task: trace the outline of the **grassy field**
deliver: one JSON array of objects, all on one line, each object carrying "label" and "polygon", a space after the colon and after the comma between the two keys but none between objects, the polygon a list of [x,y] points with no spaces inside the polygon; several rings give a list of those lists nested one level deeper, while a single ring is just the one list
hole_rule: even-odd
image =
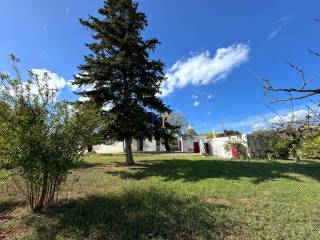
[{"label": "grassy field", "polygon": [[85,158],[84,162],[72,171],[61,194],[61,200],[56,207],[43,214],[32,214],[23,202],[19,193],[8,179],[8,172],[0,169],[0,239],[186,239],[320,239],[320,162],[305,162],[298,164],[288,161],[252,161],[220,160],[198,156],[166,155],[136,155],[137,166],[129,169],[123,166],[124,157],[119,155],[95,155]]}]

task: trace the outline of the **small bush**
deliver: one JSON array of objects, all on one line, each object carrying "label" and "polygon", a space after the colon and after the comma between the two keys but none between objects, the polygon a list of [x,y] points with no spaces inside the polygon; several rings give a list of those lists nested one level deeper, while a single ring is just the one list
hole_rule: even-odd
[{"label": "small bush", "polygon": [[75,108],[64,102],[59,102],[56,90],[49,87],[49,78],[46,74],[41,78],[31,72],[29,81],[22,81],[17,65],[18,60],[12,55],[13,67],[15,75],[13,79],[9,74],[1,73],[0,78],[3,87],[0,90],[0,161],[6,166],[11,166],[14,176],[19,176],[16,181],[32,209],[37,211],[54,204],[58,198],[59,190],[69,171],[74,165],[85,150],[90,134],[94,125],[89,119],[95,119],[93,110],[90,113],[91,118],[88,118],[88,111],[84,111],[83,107],[79,108]]},{"label": "small bush", "polygon": [[279,159],[287,159],[289,158],[290,150],[290,142],[277,138],[273,138],[268,144],[268,148],[272,158]]},{"label": "small bush", "polygon": [[225,150],[228,151],[233,151],[231,150],[235,149],[239,155],[239,158],[242,159],[247,158],[248,156],[248,149],[246,145],[242,143],[242,142],[239,138],[239,141],[237,141],[229,140],[224,146]]},{"label": "small bush", "polygon": [[300,156],[301,157],[307,159],[320,159],[320,136],[313,138],[308,138],[304,140],[303,140],[298,149],[298,153]]}]

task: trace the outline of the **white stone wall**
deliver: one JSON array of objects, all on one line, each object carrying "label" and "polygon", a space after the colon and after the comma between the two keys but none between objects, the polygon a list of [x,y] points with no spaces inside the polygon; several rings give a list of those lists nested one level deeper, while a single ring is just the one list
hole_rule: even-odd
[{"label": "white stone wall", "polygon": [[[109,145],[105,144],[93,146],[93,151],[100,154],[104,154],[111,153],[111,154],[122,153],[124,152],[124,145],[123,141],[119,141]],[[143,142],[143,152],[153,152],[157,151],[157,144],[155,139],[152,139],[152,141],[147,140],[146,138]],[[136,152],[140,151],[139,144],[140,146],[140,141],[138,140],[133,140],[131,145],[133,150],[131,151]],[[160,140],[159,151],[165,151],[165,147],[162,143]]]},{"label": "white stone wall", "polygon": [[162,140],[161,139],[158,143],[158,150],[157,147],[157,142],[153,137],[152,141],[150,141],[147,139],[144,140],[143,145],[143,151],[146,152],[158,151],[162,152],[165,151],[165,147]]},{"label": "white stone wall", "polygon": [[237,142],[241,141],[246,147],[247,145],[247,135],[242,135],[240,140],[238,136],[225,137],[221,138],[209,139],[211,147],[212,155],[216,157],[231,158],[232,158],[232,151],[225,151],[224,146],[229,140],[236,142]]},{"label": "white stone wall", "polygon": [[[239,137],[238,136],[226,137],[210,139],[207,139],[203,136],[195,136],[194,138],[180,139],[181,143],[182,141],[181,147],[181,151],[184,152],[194,152],[194,142],[203,142],[201,147],[201,143],[200,145],[200,151],[203,152],[205,151],[204,146],[205,148],[205,143],[209,143],[209,149],[210,155],[217,157],[226,158],[232,158],[232,152],[230,151],[225,151],[224,146],[228,140],[229,142],[230,138],[233,141],[239,141]],[[246,135],[242,135],[241,140],[242,138],[242,142],[246,145],[247,141],[247,137]]]},{"label": "white stone wall", "polygon": [[193,154],[194,150],[194,142],[195,142],[199,141],[196,139],[189,138],[185,139],[183,139],[179,140],[183,142],[181,142],[181,151],[184,152],[192,152]]},{"label": "white stone wall", "polygon": [[121,141],[108,145],[106,144],[93,146],[93,151],[100,154],[113,153],[120,153],[124,152],[124,145],[122,141]]},{"label": "white stone wall", "polygon": [[211,155],[217,157],[227,158],[231,158],[232,156],[232,155],[231,151],[225,151],[224,147],[225,143],[230,139],[227,137],[222,137],[224,138],[219,138],[211,139],[210,138],[209,143],[211,147]]}]

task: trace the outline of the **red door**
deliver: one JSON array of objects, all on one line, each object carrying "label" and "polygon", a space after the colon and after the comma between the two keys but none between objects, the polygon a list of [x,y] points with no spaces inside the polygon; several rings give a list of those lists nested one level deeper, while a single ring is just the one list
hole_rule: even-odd
[{"label": "red door", "polygon": [[237,149],[233,148],[232,151],[232,158],[239,158],[239,155]]},{"label": "red door", "polygon": [[200,147],[199,142],[194,142],[194,153],[200,153]]}]

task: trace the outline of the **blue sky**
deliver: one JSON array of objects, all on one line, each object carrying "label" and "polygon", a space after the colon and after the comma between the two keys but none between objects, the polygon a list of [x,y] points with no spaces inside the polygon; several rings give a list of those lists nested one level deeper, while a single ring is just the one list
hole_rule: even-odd
[{"label": "blue sky", "polygon": [[[156,37],[162,42],[152,57],[159,58],[165,63],[168,79],[164,87],[166,95],[162,98],[171,108],[184,114],[197,131],[220,131],[222,124],[227,128],[248,132],[262,121],[261,114],[272,118],[271,110],[265,106],[267,100],[263,93],[261,83],[252,72],[260,76],[267,76],[276,86],[299,86],[300,82],[297,74],[286,65],[285,61],[293,62],[304,68],[308,78],[316,77],[320,74],[319,59],[307,53],[307,49],[320,50],[320,24],[313,19],[319,17],[320,2],[316,0],[303,1],[293,0],[270,0],[266,1],[246,0],[239,1],[229,0],[218,1],[214,0],[139,0],[140,10],[146,13],[150,25],[144,33],[145,37]],[[39,73],[44,69],[50,71],[56,85],[62,88],[61,97],[70,100],[76,99],[67,83],[77,71],[77,66],[83,61],[83,57],[88,51],[83,43],[91,41],[90,32],[80,25],[78,18],[85,18],[88,14],[97,15],[97,10],[102,4],[102,0],[61,0],[57,1],[51,0],[12,0],[8,1],[0,1],[0,70],[5,71],[9,69],[7,54],[14,53],[22,59],[21,70],[36,69]],[[294,103],[298,111],[311,100],[304,100]],[[288,106],[278,103],[274,108],[285,113]],[[312,84],[319,83],[320,76]]]}]

